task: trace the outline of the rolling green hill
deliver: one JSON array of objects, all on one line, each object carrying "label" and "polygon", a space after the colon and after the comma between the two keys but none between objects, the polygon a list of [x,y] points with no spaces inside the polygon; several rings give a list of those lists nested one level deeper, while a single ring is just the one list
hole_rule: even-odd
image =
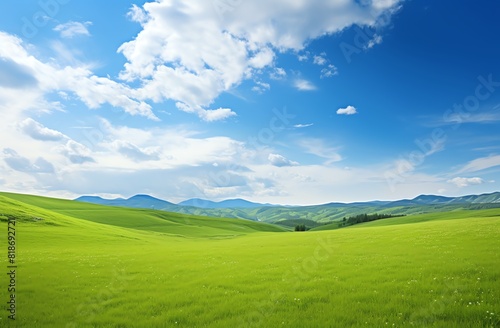
[{"label": "rolling green hill", "polygon": [[[343,227],[341,228],[343,229],[365,227],[377,227],[393,225],[398,225],[431,221],[450,220],[473,218],[485,218],[500,217],[500,209],[487,209],[485,210],[467,210],[447,212],[439,212],[420,214],[377,220],[375,221],[357,224],[351,226]],[[313,231],[335,230],[340,228],[338,222],[318,226],[311,229]]]},{"label": "rolling green hill", "polygon": [[[352,203],[333,203],[310,206],[261,206],[241,200],[235,200],[216,203],[205,200],[194,200],[183,202],[177,205],[139,194],[127,200],[123,199],[107,200],[97,197],[82,196],[76,200],[101,204],[126,206],[135,208],[139,207],[160,209],[173,212],[203,216],[230,218],[236,218],[280,224],[287,227],[290,222],[301,220],[315,221],[320,224],[329,223],[340,220],[344,217],[354,216],[362,214],[373,214],[410,215],[426,213],[445,212],[457,210],[475,210],[493,208],[500,208],[500,192],[487,194],[456,197],[448,197],[428,195],[422,195],[415,198],[388,202],[380,201]],[[318,224],[309,224],[310,228]],[[199,203],[199,207],[191,206]]]},{"label": "rolling green hill", "polygon": [[[7,231],[6,219],[16,218],[16,267],[16,322],[10,322],[4,309],[0,314],[1,327],[206,327],[496,327],[500,325],[500,210],[462,211],[386,219],[333,231],[284,232],[275,226],[237,219],[218,219],[148,210],[109,207],[34,196],[0,193],[0,229]],[[2,302],[7,302],[8,275],[2,273],[0,280]],[[0,240],[0,249],[5,250],[0,265],[6,268],[7,233]]]},{"label": "rolling green hill", "polygon": [[212,218],[153,210],[124,208],[91,204],[66,200],[19,194],[0,193],[1,200],[11,199],[30,205],[32,217],[41,216],[36,214],[39,209],[43,209],[42,213],[58,214],[65,216],[118,227],[187,236],[214,236],[237,235],[246,233],[262,231],[274,232],[285,231],[273,225],[245,220]]}]

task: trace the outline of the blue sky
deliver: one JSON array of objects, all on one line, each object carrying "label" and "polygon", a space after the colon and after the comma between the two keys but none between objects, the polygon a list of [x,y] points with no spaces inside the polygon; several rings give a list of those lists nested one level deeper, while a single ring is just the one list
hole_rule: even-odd
[{"label": "blue sky", "polygon": [[500,5],[493,1],[362,0],[274,1],[217,0],[205,1],[117,1],[25,0],[22,6],[7,2],[0,3],[0,126],[0,190],[71,198],[86,194],[114,197],[146,193],[174,202],[195,197],[216,200],[241,197],[252,201],[285,204],[307,204],[412,198],[420,194],[460,195],[500,191],[500,46],[498,42]]}]

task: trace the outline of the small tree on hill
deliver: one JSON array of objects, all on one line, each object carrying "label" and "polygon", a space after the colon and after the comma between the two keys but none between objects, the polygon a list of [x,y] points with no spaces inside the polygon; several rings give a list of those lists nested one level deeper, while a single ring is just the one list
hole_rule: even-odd
[{"label": "small tree on hill", "polygon": [[300,224],[295,226],[295,231],[306,231],[306,227],[305,224]]}]

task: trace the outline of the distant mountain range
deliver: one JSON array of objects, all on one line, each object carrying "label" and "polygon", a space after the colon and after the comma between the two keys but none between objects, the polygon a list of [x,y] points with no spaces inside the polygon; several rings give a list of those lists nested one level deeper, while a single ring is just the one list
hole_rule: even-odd
[{"label": "distant mountain range", "polygon": [[409,200],[404,200],[394,201],[387,204],[387,205],[394,206],[422,205],[451,204],[462,204],[495,203],[500,203],[500,191],[495,193],[478,195],[472,195],[457,197],[449,197],[430,195],[421,195],[413,199]]},{"label": "distant mountain range", "polygon": [[74,200],[77,201],[112,206],[116,206],[138,208],[159,209],[157,210],[177,209],[180,207],[193,207],[209,209],[234,208],[254,208],[268,206],[272,206],[274,205],[255,203],[242,199],[231,199],[217,202],[196,198],[190,199],[176,204],[163,200],[147,195],[139,195],[141,194],[126,199],[122,198],[110,199],[105,199],[98,196],[82,196]]},{"label": "distant mountain range", "polygon": [[230,208],[254,208],[268,206],[274,206],[269,204],[263,204],[251,202],[243,199],[230,199],[218,202],[215,202],[203,199],[197,198],[186,200],[177,204],[180,206],[191,206],[201,208],[211,209]]},{"label": "distant mountain range", "polygon": [[172,210],[177,208],[177,205],[164,200],[159,199],[148,195],[136,195],[127,199],[122,198],[110,199],[105,199],[98,196],[82,196],[74,200],[77,201],[110,206],[115,206],[137,208],[142,208],[162,210]]},{"label": "distant mountain range", "polygon": [[195,198],[184,201],[176,204],[147,195],[137,195],[127,199],[120,198],[114,199],[106,199],[96,196],[83,196],[76,199],[76,201],[113,206],[154,209],[182,213],[217,217],[240,218],[251,220],[287,224],[287,221],[308,220],[323,223],[335,221],[345,217],[363,214],[383,213],[397,215],[405,215],[449,211],[457,209],[478,209],[500,207],[500,192],[490,193],[491,194],[472,195],[457,197],[448,197],[432,195],[421,195],[415,198],[392,201],[381,201],[346,203],[332,203],[309,206],[284,206],[256,203],[241,199],[231,199],[218,202]]}]

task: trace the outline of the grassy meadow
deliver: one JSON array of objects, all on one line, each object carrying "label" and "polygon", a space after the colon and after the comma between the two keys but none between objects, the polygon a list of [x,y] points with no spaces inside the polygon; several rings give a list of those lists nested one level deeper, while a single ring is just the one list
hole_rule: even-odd
[{"label": "grassy meadow", "polygon": [[[438,213],[386,219],[335,230],[291,232],[277,226],[236,219],[219,219],[148,210],[109,207],[33,196],[0,193],[0,225],[3,232],[0,241],[2,267],[7,273],[7,218],[16,217],[17,255],[17,314],[15,323],[7,318],[8,311],[0,312],[0,326],[35,327],[500,327],[500,209]],[[2,304],[8,301],[8,276],[2,273],[0,282]]]}]

